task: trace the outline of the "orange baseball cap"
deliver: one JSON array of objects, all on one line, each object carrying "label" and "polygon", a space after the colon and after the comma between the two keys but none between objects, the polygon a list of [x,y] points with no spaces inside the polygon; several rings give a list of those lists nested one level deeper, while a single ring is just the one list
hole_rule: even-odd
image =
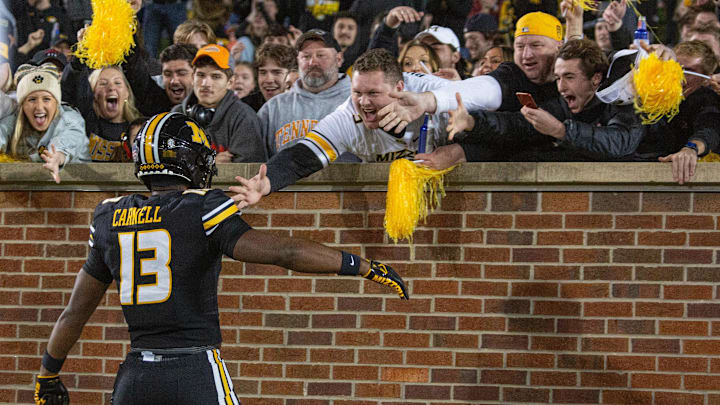
[{"label": "orange baseball cap", "polygon": [[230,55],[228,50],[224,47],[220,45],[214,44],[210,44],[201,48],[196,54],[192,62],[192,65],[195,65],[196,61],[200,58],[204,56],[210,57],[214,61],[216,65],[222,69],[230,69],[229,59]]}]

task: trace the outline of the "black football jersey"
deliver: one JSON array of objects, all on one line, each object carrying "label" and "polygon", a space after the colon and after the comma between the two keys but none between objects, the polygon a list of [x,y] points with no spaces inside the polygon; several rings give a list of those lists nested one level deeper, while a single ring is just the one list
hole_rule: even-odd
[{"label": "black football jersey", "polygon": [[90,232],[90,253],[83,270],[104,283],[116,282],[124,315],[128,324],[132,348],[171,348],[218,345],[221,341],[217,301],[217,287],[223,253],[230,255],[239,237],[250,228],[240,217],[239,212],[233,201],[220,190],[191,189],[147,197],[137,194],[105,200],[97,206]]}]

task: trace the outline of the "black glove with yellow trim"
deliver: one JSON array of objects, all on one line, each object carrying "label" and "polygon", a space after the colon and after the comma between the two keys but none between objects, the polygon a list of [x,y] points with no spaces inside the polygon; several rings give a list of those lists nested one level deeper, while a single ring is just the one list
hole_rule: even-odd
[{"label": "black glove with yellow trim", "polygon": [[[406,287],[400,275],[389,266],[376,261],[369,260],[348,252],[342,251],[342,261],[340,270],[338,271],[338,275],[357,276],[361,275],[365,278],[380,284],[388,285],[396,290],[401,299],[410,299]],[[369,269],[365,274],[361,274],[362,263],[369,263]]]},{"label": "black glove with yellow trim", "polygon": [[401,299],[409,299],[406,287],[400,275],[390,266],[376,261],[370,261],[370,267],[367,273],[363,275],[363,277],[380,284],[387,285],[395,289]]},{"label": "black glove with yellow trim", "polygon": [[52,376],[37,376],[35,387],[34,400],[36,405],[69,405],[69,393],[57,374]]}]

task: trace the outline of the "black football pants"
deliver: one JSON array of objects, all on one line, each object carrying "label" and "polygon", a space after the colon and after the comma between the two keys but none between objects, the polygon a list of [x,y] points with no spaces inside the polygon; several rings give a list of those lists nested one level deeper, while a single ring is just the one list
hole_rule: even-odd
[{"label": "black football pants", "polygon": [[214,349],[192,354],[179,354],[154,356],[153,354],[130,352],[124,362],[120,365],[116,379],[111,404],[116,405],[144,405],[171,404],[186,405],[207,404],[240,405],[234,392],[231,379],[218,350]]}]

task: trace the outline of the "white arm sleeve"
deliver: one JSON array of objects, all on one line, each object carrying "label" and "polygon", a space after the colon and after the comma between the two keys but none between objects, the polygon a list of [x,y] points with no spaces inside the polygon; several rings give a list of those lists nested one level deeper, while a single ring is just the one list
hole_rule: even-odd
[{"label": "white arm sleeve", "polygon": [[482,75],[459,81],[449,81],[444,87],[430,91],[435,97],[437,107],[435,113],[442,113],[457,109],[457,104],[455,93],[460,93],[464,105],[469,112],[473,112],[481,110],[486,110],[493,111],[498,109],[502,103],[502,91],[499,83],[495,78],[487,75]]},{"label": "white arm sleeve", "polygon": [[405,83],[405,89],[416,93],[429,91],[439,89],[444,87],[453,82],[452,81],[432,75],[422,73],[404,72],[403,75],[403,79]]}]

